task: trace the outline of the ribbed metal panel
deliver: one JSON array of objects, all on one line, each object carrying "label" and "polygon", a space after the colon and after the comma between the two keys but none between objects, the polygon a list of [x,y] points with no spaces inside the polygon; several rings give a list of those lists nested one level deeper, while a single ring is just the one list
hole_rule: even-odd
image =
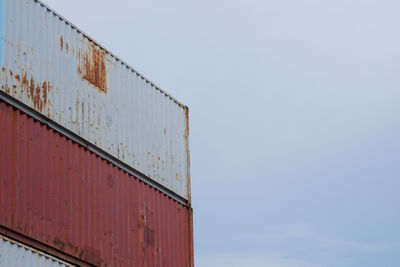
[{"label": "ribbed metal panel", "polygon": [[106,161],[18,110],[0,101],[0,167],[0,225],[58,250],[73,257],[97,266],[138,266],[189,267],[193,265],[192,210]]},{"label": "ribbed metal panel", "polygon": [[39,2],[34,0],[0,0],[0,14],[5,14],[0,19],[0,47],[1,63],[0,80],[1,90],[86,140],[184,198],[190,200],[189,158],[188,143],[188,109],[123,62],[101,47],[75,27]]},{"label": "ribbed metal panel", "polygon": [[0,235],[0,267],[70,267],[74,266],[53,257],[45,253],[36,250],[25,245],[15,241],[7,238]]}]

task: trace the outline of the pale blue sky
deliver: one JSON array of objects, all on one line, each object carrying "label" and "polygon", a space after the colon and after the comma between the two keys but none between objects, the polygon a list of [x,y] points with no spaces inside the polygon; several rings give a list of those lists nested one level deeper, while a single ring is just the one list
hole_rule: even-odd
[{"label": "pale blue sky", "polygon": [[194,213],[196,267],[237,267],[241,266],[302,267],[345,267],[349,266],[372,267],[400,267],[400,104],[400,2],[385,0],[262,0],[143,1],[123,0],[68,0],[45,0],[46,3],[175,97],[190,107],[192,192]]}]

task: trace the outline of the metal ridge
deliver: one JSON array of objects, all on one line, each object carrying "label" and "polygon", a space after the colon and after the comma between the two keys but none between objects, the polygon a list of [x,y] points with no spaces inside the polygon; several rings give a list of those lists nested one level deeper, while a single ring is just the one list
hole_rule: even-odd
[{"label": "metal ridge", "polygon": [[97,46],[113,57],[139,76],[156,89],[172,100],[179,106],[186,110],[187,106],[183,104],[171,95],[157,85],[138,71],[125,61],[111,52],[110,50],[106,48],[87,34],[81,30],[67,19],[61,15],[44,3],[39,0],[32,0],[35,2],[39,3],[42,7],[46,8],[49,12],[51,12],[73,28],[74,29],[80,33],[86,38],[92,42]]},{"label": "metal ridge", "polygon": [[190,201],[182,197],[176,193],[155,181],[150,178],[127,164],[118,159],[86,140],[62,126],[39,113],[23,103],[6,94],[5,92],[0,91],[0,100],[1,100],[25,113],[36,120],[52,129],[92,152],[101,158],[104,159],[143,182],[162,192],[176,201],[186,206],[190,207]]},{"label": "metal ridge", "polygon": [[43,252],[37,249],[24,244],[20,242],[10,238],[0,233],[0,239],[1,239],[12,244],[23,248],[27,250],[29,250],[36,254],[38,254],[44,257],[55,261],[59,263],[61,263],[67,266],[76,266],[61,259],[54,256]]}]

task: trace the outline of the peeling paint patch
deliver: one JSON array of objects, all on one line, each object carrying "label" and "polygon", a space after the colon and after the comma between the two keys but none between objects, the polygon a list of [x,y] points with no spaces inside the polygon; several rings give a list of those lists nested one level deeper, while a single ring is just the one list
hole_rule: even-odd
[{"label": "peeling paint patch", "polygon": [[[83,56],[83,61],[80,57],[80,62],[84,61],[83,62],[83,66],[80,64],[78,67],[78,72],[82,77],[84,79],[96,87],[99,91],[107,93],[106,75],[105,56],[105,51],[104,51],[97,47],[92,43],[91,43],[88,49]],[[79,52],[79,57],[83,54]]]}]

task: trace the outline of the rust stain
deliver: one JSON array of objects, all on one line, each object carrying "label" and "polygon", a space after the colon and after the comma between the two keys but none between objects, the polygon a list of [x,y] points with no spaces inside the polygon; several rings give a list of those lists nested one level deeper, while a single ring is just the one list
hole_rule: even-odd
[{"label": "rust stain", "polygon": [[69,51],[69,45],[67,41],[66,43],[66,48],[67,54]]},{"label": "rust stain", "polygon": [[81,102],[82,116],[82,124],[84,121],[84,112],[85,114],[84,109],[85,106],[83,101]]},{"label": "rust stain", "polygon": [[34,90],[35,84],[32,76],[31,75],[29,86],[29,97],[33,99],[34,95]]},{"label": "rust stain", "polygon": [[58,237],[55,237],[53,240],[53,244],[59,249],[62,251],[64,251],[65,247],[65,243],[61,241]]},{"label": "rust stain", "polygon": [[20,81],[20,77],[17,73],[15,76],[15,78],[19,83]]},{"label": "rust stain", "polygon": [[63,38],[61,34],[60,38],[60,42],[61,52],[63,49]]},{"label": "rust stain", "polygon": [[[139,213],[140,215],[139,220],[137,224],[138,230],[138,239],[144,249],[147,247],[154,248],[155,246],[155,231],[148,226],[147,221],[148,220],[146,214],[147,213],[149,212],[146,207],[146,210],[142,209],[140,209]],[[150,212],[150,219],[151,217],[151,210]]]},{"label": "rust stain", "polygon": [[32,75],[28,81],[27,76],[26,71],[22,71],[22,87],[21,92],[23,93],[26,89],[27,91],[28,97],[33,103],[34,109],[42,112],[45,109],[48,102],[48,93],[51,89],[51,86],[49,81],[45,81],[41,83],[36,83]]},{"label": "rust stain", "polygon": [[40,84],[36,84],[35,90],[33,98],[34,106],[36,110],[41,110],[41,103],[40,99],[41,93],[41,88]]},{"label": "rust stain", "polygon": [[12,78],[13,74],[12,70],[9,70],[10,75]]},{"label": "rust stain", "polygon": [[21,91],[23,94],[25,90],[28,90],[29,83],[27,79],[26,73],[24,70],[22,73],[22,87]]},{"label": "rust stain", "polygon": [[73,245],[71,242],[67,241],[67,246],[71,252],[76,253],[78,253],[80,249],[79,248],[79,247]]},{"label": "rust stain", "polygon": [[8,78],[6,75],[5,80],[5,92],[8,94],[10,94],[10,88],[8,84]]},{"label": "rust stain", "polygon": [[[98,48],[92,43],[89,48],[89,51],[86,52],[83,58],[83,66],[78,66],[78,72],[83,78],[96,87],[99,91],[107,93],[106,77],[105,54],[105,52],[99,48]],[[80,55],[80,50],[79,53],[79,58],[81,58]]]},{"label": "rust stain", "polygon": [[138,230],[138,239],[142,245],[145,241],[144,227],[146,226],[146,218],[145,213],[143,209],[140,209],[140,217],[137,225],[139,229]]},{"label": "rust stain", "polygon": [[187,106],[185,109],[185,114],[186,130],[186,135],[188,138],[189,134],[189,109]]},{"label": "rust stain", "polygon": [[87,248],[89,247],[82,249],[79,254],[79,257],[84,260],[97,266],[103,266],[103,260],[100,255],[100,250],[93,248]]},{"label": "rust stain", "polygon": [[22,84],[27,87],[28,86],[28,82],[26,74],[27,73],[23,71],[22,76]]},{"label": "rust stain", "polygon": [[43,105],[45,105],[47,103],[47,99],[48,85],[46,81],[44,81],[42,85],[42,91],[43,101]]}]

